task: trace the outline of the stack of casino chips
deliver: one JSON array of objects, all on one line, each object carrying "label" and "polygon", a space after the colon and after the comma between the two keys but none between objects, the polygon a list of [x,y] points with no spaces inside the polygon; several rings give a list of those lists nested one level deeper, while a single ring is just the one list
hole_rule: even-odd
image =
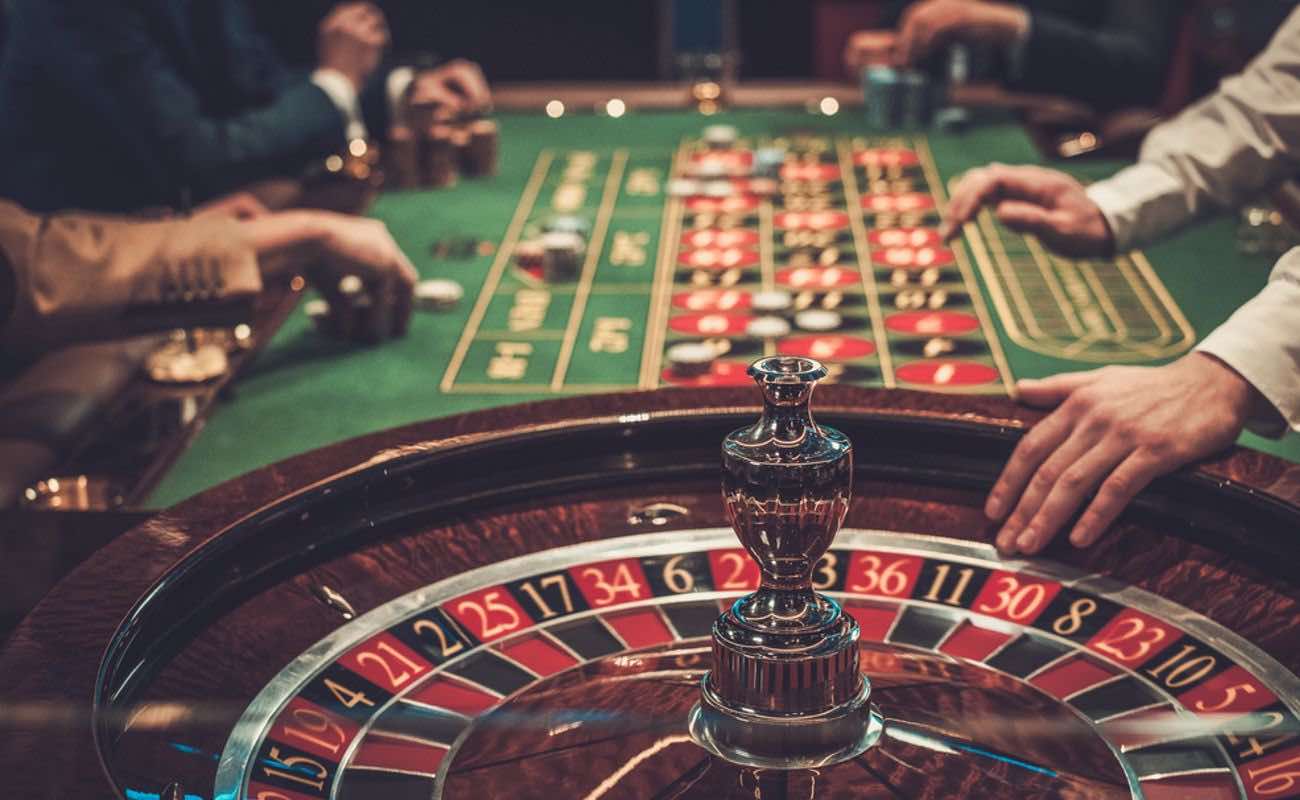
[{"label": "stack of casino chips", "polygon": [[384,170],[386,185],[394,189],[443,188],[455,185],[460,175],[471,178],[492,175],[497,171],[499,130],[496,121],[479,117],[468,117],[452,120],[437,120],[429,109],[411,109],[410,122],[398,122],[390,127],[385,148]]},{"label": "stack of casino chips", "polygon": [[919,129],[929,126],[934,117],[935,91],[929,78],[925,73],[915,70],[902,70],[880,65],[865,67],[862,73],[862,84],[868,127],[877,131],[888,131],[902,129]]},{"label": "stack of casino chips", "polygon": [[571,282],[579,278],[584,264],[591,227],[590,221],[585,217],[572,214],[560,214],[545,219],[539,227],[533,227],[523,240],[516,245],[513,251],[513,258],[517,268],[549,283],[560,283]]}]

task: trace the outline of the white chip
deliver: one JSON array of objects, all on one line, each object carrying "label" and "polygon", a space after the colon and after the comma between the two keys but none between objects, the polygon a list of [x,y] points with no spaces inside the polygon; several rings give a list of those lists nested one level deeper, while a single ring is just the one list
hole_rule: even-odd
[{"label": "white chip", "polygon": [[832,331],[840,327],[842,323],[841,315],[832,311],[816,309],[811,309],[797,313],[795,317],[795,324],[801,329],[812,332],[825,332]]},{"label": "white chip", "polygon": [[683,342],[672,346],[667,349],[666,354],[670,367],[675,374],[689,376],[707,374],[717,357],[717,351],[709,344],[698,342]]},{"label": "white chip", "polygon": [[169,384],[205,382],[226,373],[229,368],[228,354],[223,346],[213,343],[198,344],[192,351],[183,340],[165,343],[146,358],[145,368],[150,378],[156,382]]},{"label": "white chip", "polygon": [[313,299],[308,301],[304,305],[304,311],[309,318],[316,319],[322,318],[328,316],[330,312],[330,305],[325,299]]},{"label": "white chip", "polygon": [[702,133],[702,138],[707,144],[715,146],[728,146],[734,143],[738,137],[738,132],[735,126],[721,124],[706,126]]},{"label": "white chip", "polygon": [[751,298],[751,307],[757,312],[781,312],[789,309],[794,301],[789,292],[780,290],[762,291],[754,293]]},{"label": "white chip", "polygon": [[786,336],[791,332],[791,327],[788,321],[780,317],[770,316],[762,316],[754,319],[747,324],[746,332],[749,336],[757,338],[781,338]]},{"label": "white chip", "polygon": [[361,293],[364,289],[364,284],[361,278],[356,275],[346,275],[339,281],[338,288],[339,292],[344,295],[356,295]]},{"label": "white chip", "polygon": [[415,288],[415,306],[422,310],[446,310],[454,307],[464,297],[464,289],[460,284],[452,280],[440,279],[420,281]]},{"label": "white chip", "polygon": [[697,178],[704,179],[715,179],[727,177],[730,171],[725,163],[714,159],[705,159],[694,164],[691,171]]},{"label": "white chip", "polygon": [[730,197],[737,193],[736,188],[732,182],[728,180],[712,180],[705,183],[703,189],[703,194],[708,197],[717,198],[723,198]]},{"label": "white chip", "polygon": [[584,241],[582,237],[575,233],[564,231],[554,231],[543,234],[541,242],[545,251],[559,251],[576,254],[583,249]]},{"label": "white chip", "polygon": [[669,196],[678,197],[687,197],[699,194],[701,190],[701,186],[699,181],[687,178],[675,178],[668,181],[667,186],[667,191]]}]

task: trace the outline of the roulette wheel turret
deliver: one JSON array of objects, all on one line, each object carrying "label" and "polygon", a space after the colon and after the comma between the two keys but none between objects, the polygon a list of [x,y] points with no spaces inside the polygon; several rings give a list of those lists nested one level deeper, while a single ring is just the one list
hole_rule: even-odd
[{"label": "roulette wheel turret", "polygon": [[812,573],[830,546],[846,514],[852,487],[852,445],[841,432],[817,425],[809,407],[813,388],[828,372],[818,361],[798,358],[769,358],[756,361],[749,370],[764,393],[764,411],[754,425],[731,432],[723,443],[723,500],[728,519],[761,572],[759,590],[738,600],[715,623],[713,633],[713,667],[702,683],[702,702],[691,711],[691,733],[704,748],[735,764],[780,769],[823,766],[856,757],[880,737],[881,721],[869,708],[870,681],[858,670],[859,624],[836,603],[812,589]]}]

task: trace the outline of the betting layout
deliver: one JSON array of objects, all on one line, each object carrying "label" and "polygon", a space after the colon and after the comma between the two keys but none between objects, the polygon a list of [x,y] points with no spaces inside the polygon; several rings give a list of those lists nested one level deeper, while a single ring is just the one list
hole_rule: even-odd
[{"label": "betting layout", "polygon": [[939,180],[923,139],[839,140],[818,135],[742,139],[734,135],[683,141],[671,158],[628,150],[542,152],[440,385],[443,391],[578,392],[671,385],[717,385],[745,381],[742,364],[762,353],[808,354],[831,365],[833,380],[861,385],[910,386],[1004,393],[1011,378],[965,253],[938,242]]},{"label": "betting layout", "polygon": [[[746,383],[745,367],[751,359],[766,354],[809,356],[828,364],[834,381],[857,385],[1004,392],[1012,378],[964,251],[943,244],[937,229],[941,204],[937,172],[922,139],[837,139],[829,136],[795,135],[747,141],[727,149],[698,144],[690,154],[685,175],[717,164],[737,185],[731,196],[692,195],[683,200],[675,236],[679,246],[672,277],[671,301],[662,305],[663,325],[652,320],[651,329],[667,331],[660,377],[665,384],[696,386]],[[761,185],[763,155],[774,149],[782,155],[770,189]],[[715,357],[705,363],[691,355],[711,351]]]},{"label": "betting layout", "polygon": [[[537,698],[577,694],[570,716],[546,716],[546,725],[568,724],[598,713],[601,682],[637,672],[680,675],[686,698],[694,698],[711,626],[726,601],[758,585],[758,568],[726,530],[649,535],[588,544],[484,567],[390,602],[340,629],[289,666],[252,702],[223,753],[215,796],[267,800],[375,796],[466,797],[483,790],[494,758],[508,758],[522,737],[506,734],[529,722]],[[1077,759],[1099,751],[1124,796],[1284,798],[1300,797],[1300,757],[1294,676],[1249,644],[1206,619],[1138,589],[1093,586],[1086,577],[1054,566],[988,561],[986,549],[931,537],[846,531],[813,570],[816,587],[839,598],[862,626],[863,670],[874,682],[886,718],[908,709],[890,707],[889,687],[928,686],[932,695],[948,682],[970,692],[984,674],[999,685],[996,708],[1014,722],[1014,703],[1021,694],[1041,716],[1044,703],[1055,703],[1098,744],[1074,744]],[[1023,752],[973,751],[1029,771],[1042,770],[1029,743]],[[1037,739],[1050,748],[1053,731]],[[951,747],[978,747],[954,738]]]},{"label": "betting layout", "polygon": [[1066,360],[1141,363],[1180,355],[1195,341],[1196,333],[1142,252],[1101,260],[1068,260],[1051,254],[1033,239],[1012,233],[985,212],[952,247],[940,242],[936,228],[945,199],[944,185],[923,135],[846,138],[827,135],[752,135],[712,125],[702,137],[684,139],[673,152],[657,148],[542,150],[440,382],[443,392],[537,395],[644,388],[741,384],[748,361],[762,354],[809,355],[829,364],[832,381],[858,385],[1004,394],[1014,379],[1000,335],[1027,351]]},{"label": "betting layout", "polygon": [[1197,339],[1194,329],[1142,251],[1122,253],[1108,259],[1068,259],[1049,252],[1036,239],[1011,233],[988,209],[982,209],[974,223],[966,225],[966,239],[1008,337],[1021,348],[1054,357],[1095,363],[1140,362],[1175,357],[1188,351]]}]

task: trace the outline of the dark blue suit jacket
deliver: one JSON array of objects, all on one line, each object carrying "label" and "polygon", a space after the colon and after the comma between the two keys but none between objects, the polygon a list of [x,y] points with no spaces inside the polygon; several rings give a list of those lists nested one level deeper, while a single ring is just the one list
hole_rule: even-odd
[{"label": "dark blue suit jacket", "polygon": [[[256,180],[298,173],[307,163],[344,145],[344,122],[330,99],[303,74],[286,68],[255,28],[243,0],[12,0],[0,67],[0,194],[37,211],[73,208],[116,211],[199,202]],[[371,111],[383,105],[380,91],[371,91],[365,104]]]}]

